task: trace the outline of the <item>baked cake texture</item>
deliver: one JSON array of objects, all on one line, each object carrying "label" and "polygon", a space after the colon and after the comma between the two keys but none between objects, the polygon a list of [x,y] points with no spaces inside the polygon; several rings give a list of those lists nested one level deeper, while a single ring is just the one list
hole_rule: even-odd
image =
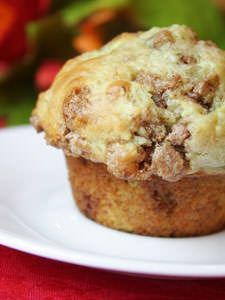
[{"label": "baked cake texture", "polygon": [[[181,191],[181,185],[189,185],[190,192],[203,183],[211,189],[219,184],[218,191],[225,191],[225,52],[217,47],[213,42],[198,40],[196,33],[184,25],[174,25],[167,28],[153,28],[147,32],[125,33],[117,37],[99,50],[86,53],[68,61],[58,74],[50,89],[40,94],[36,107],[33,111],[31,121],[38,131],[44,130],[48,143],[64,150],[66,156],[70,158],[71,170],[76,169],[75,165],[82,158],[89,163],[88,166],[97,165],[91,169],[93,173],[104,167],[104,176],[114,178],[116,183],[119,179],[128,185],[137,184],[137,194],[142,185],[146,193],[157,180],[161,186],[173,186]],[[210,192],[204,187],[202,196],[194,197],[195,201],[205,198],[205,205],[220,205],[225,200],[224,193],[220,196]],[[200,234],[214,231],[216,227],[220,228],[225,221],[225,215],[219,226],[215,220],[215,228],[206,226],[205,231],[195,229],[186,232],[184,227],[184,235]],[[190,200],[187,194],[182,194],[176,202],[180,203]],[[146,234],[154,234],[153,230],[146,230]],[[100,192],[99,198],[108,196]],[[76,185],[73,175],[72,185]],[[174,233],[168,230],[168,236]],[[182,235],[181,230],[175,235]],[[145,227],[145,222],[139,226]]]},{"label": "baked cake texture", "polygon": [[212,233],[224,228],[225,224],[225,175],[191,176],[187,177],[175,182],[169,182],[154,176],[151,181],[127,181],[117,178],[107,171],[106,165],[91,162],[82,158],[75,158],[70,156],[66,158],[69,171],[69,176],[74,197],[79,208],[86,216],[106,226],[116,229],[138,234],[165,237],[175,237],[201,235]]}]

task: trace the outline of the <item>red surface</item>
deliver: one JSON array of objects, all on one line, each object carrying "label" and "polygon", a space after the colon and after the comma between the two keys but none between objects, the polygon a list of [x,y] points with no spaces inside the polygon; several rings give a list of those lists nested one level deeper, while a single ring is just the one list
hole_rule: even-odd
[{"label": "red surface", "polygon": [[0,300],[9,300],[13,299],[20,300],[35,299],[52,300],[106,300],[135,300],[133,299],[142,300],[178,300],[197,299],[212,300],[210,299],[220,300],[225,299],[225,279],[203,280],[162,280],[128,276],[77,266],[54,261],[27,254],[4,247],[0,245]]}]

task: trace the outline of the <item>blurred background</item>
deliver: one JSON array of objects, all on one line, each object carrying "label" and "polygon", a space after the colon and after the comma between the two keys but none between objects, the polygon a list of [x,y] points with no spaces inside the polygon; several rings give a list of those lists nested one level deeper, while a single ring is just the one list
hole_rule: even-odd
[{"label": "blurred background", "polygon": [[118,34],[125,31],[129,32],[148,29],[154,26],[167,26],[175,23],[188,25],[198,32],[200,38],[212,40],[225,50],[225,0],[102,0],[0,0],[0,127],[28,123],[30,113],[39,92],[48,88],[61,66],[67,59],[88,51],[98,48]]}]

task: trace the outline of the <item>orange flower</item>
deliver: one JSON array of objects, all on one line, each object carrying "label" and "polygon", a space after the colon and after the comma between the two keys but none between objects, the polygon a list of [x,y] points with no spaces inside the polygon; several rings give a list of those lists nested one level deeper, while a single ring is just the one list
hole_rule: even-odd
[{"label": "orange flower", "polygon": [[42,17],[48,10],[50,6],[50,0],[0,0],[0,65],[9,66],[14,63],[19,61],[19,59],[25,55],[29,51],[26,38],[26,24],[32,20]]},{"label": "orange flower", "polygon": [[15,12],[14,11],[8,3],[4,3],[2,0],[0,3],[0,42],[4,41],[4,39],[7,35],[7,34],[12,27],[15,16]]},{"label": "orange flower", "polygon": [[77,51],[81,53],[89,51],[100,48],[102,45],[102,40],[100,34],[96,32],[92,32],[90,33],[83,33],[76,37],[73,41],[73,46]]},{"label": "orange flower", "polygon": [[97,49],[101,47],[103,43],[103,39],[102,36],[103,34],[101,26],[108,22],[109,22],[115,18],[116,16],[116,11],[111,9],[103,9],[99,11],[98,11],[89,17],[88,19],[81,23],[80,27],[80,31],[81,31],[80,35],[74,38],[73,43],[73,47],[80,53]]}]

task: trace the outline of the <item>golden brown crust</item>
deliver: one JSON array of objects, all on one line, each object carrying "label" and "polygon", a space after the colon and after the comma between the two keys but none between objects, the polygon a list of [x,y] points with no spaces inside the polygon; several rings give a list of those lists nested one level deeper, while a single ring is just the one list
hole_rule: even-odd
[{"label": "golden brown crust", "polygon": [[151,180],[152,175],[157,175],[168,181],[175,181],[195,173],[202,172],[206,174],[225,173],[225,52],[219,49],[211,43],[197,39],[196,34],[186,26],[174,25],[167,28],[153,28],[149,31],[121,35],[99,50],[85,54],[68,61],[59,73],[50,89],[40,95],[37,105],[33,113],[33,124],[38,130],[43,129],[49,143],[63,148],[65,152],[76,157],[82,157],[95,162],[104,163],[110,172],[121,179],[138,180]]},{"label": "golden brown crust", "polygon": [[79,158],[67,157],[70,181],[75,199],[78,206],[83,213],[90,218],[102,224],[112,228],[129,232],[146,235],[159,236],[192,236],[208,234],[219,230],[225,227],[225,175],[205,176],[197,176],[187,177],[177,182],[166,182],[157,177],[153,177],[151,181],[138,181],[130,182],[119,179],[108,173],[106,167],[102,164],[93,163],[84,159]]}]

